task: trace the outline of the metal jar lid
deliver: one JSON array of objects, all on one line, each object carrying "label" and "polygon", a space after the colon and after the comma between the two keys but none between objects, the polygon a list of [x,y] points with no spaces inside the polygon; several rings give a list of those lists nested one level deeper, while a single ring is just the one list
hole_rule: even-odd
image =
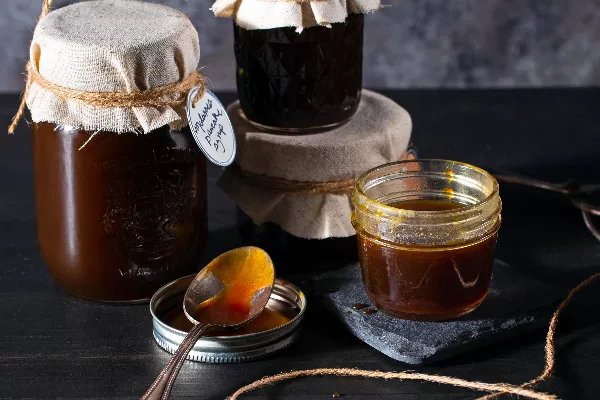
[{"label": "metal jar lid", "polygon": [[[210,363],[236,363],[254,360],[265,357],[294,343],[299,339],[301,322],[306,308],[306,298],[300,289],[287,281],[277,279],[267,307],[288,314],[296,315],[289,322],[276,328],[264,332],[234,336],[210,336],[200,338],[187,357],[188,360]],[[195,275],[190,275],[171,282],[161,288],[155,293],[150,302],[150,309],[153,319],[153,335],[156,341],[162,348],[171,353],[175,351],[186,335],[186,332],[171,327],[161,319],[166,313],[182,305],[183,297],[188,287]]]}]

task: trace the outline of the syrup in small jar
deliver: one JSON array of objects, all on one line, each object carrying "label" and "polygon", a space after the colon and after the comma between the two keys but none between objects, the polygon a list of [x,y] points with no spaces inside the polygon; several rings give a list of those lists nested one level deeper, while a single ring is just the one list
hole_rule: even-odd
[{"label": "syrup in small jar", "polygon": [[423,160],[394,163],[374,169],[361,176],[353,196],[354,206],[353,223],[357,231],[359,254],[364,284],[368,295],[375,307],[390,315],[401,318],[426,321],[445,320],[459,317],[473,311],[485,299],[492,277],[495,245],[501,220],[500,214],[501,204],[496,181],[486,172],[470,165],[449,161]]}]

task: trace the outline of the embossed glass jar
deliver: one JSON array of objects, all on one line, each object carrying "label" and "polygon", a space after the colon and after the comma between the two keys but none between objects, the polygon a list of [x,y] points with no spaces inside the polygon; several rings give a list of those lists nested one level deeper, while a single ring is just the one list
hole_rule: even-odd
[{"label": "embossed glass jar", "polygon": [[133,302],[149,300],[155,291],[166,283],[196,271],[202,254],[206,233],[206,160],[192,137],[186,116],[186,100],[194,87],[203,85],[197,69],[201,54],[198,33],[189,19],[178,10],[156,3],[135,1],[85,1],[65,6],[49,12],[46,3],[31,41],[26,99],[33,123],[33,151],[37,225],[40,248],[46,265],[58,284],[71,294],[92,300],[111,302]]},{"label": "embossed glass jar", "polygon": [[33,127],[33,147],[36,199],[36,212],[39,243],[47,267],[57,282],[70,293],[87,299],[118,302],[148,300],[155,291],[166,283],[195,271],[203,251],[206,233],[206,187],[205,158],[196,145],[188,129],[173,131],[166,126],[146,134],[102,132],[89,140],[93,133],[47,123],[35,123]]},{"label": "embossed glass jar", "polygon": [[235,53],[237,64],[237,89],[241,107],[248,121],[262,129],[293,132],[329,128],[345,123],[354,115],[360,101],[362,80],[364,14],[353,14],[348,16],[345,22],[307,28],[299,33],[292,27],[248,30],[234,24]]}]

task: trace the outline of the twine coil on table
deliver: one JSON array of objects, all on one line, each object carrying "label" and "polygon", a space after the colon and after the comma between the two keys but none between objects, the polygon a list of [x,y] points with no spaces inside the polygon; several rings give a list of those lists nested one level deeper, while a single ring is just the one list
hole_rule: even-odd
[{"label": "twine coil on table", "polygon": [[545,368],[539,376],[530,381],[517,386],[503,383],[488,383],[476,381],[470,381],[452,377],[418,373],[412,371],[396,372],[387,372],[341,368],[324,368],[308,370],[294,371],[277,375],[265,377],[241,388],[231,395],[227,400],[237,400],[241,395],[262,387],[270,385],[281,381],[300,377],[332,375],[339,376],[353,376],[384,379],[419,380],[438,383],[467,388],[480,391],[487,391],[493,393],[479,398],[479,400],[490,400],[505,394],[513,394],[539,400],[550,400],[559,399],[555,395],[534,391],[528,388],[548,379],[552,375],[555,364],[555,334],[559,316],[580,290],[588,286],[600,277],[600,272],[589,277],[572,289],[554,313],[550,323],[546,338],[545,351]]}]

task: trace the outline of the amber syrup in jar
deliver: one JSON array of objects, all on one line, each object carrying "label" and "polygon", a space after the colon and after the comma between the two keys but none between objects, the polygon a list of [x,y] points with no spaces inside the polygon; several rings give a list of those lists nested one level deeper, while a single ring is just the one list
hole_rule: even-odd
[{"label": "amber syrup in jar", "polygon": [[260,128],[281,131],[302,131],[332,127],[348,121],[355,113],[359,105],[362,85],[363,41],[364,14],[349,15],[345,23],[335,23],[328,27],[320,26],[308,28],[299,33],[291,27],[257,30],[247,30],[234,25],[235,52],[237,65],[237,89],[241,107],[247,119]]},{"label": "amber syrup in jar", "polygon": [[360,263],[366,292],[372,303],[380,310],[395,317],[425,321],[436,321],[457,318],[474,310],[484,299],[491,283],[497,234],[501,221],[501,203],[497,181],[486,171],[468,164],[445,160],[408,160],[384,165],[366,172],[358,180],[352,199],[354,207],[352,221],[357,233]]},{"label": "amber syrup in jar", "polygon": [[43,257],[50,272],[60,285],[71,294],[93,300],[116,302],[142,301],[149,299],[156,290],[168,282],[196,271],[204,249],[207,225],[206,204],[206,162],[187,128],[176,132],[165,126],[147,134],[102,132],[92,137],[94,133],[48,123],[39,123],[33,125],[33,149],[38,237]]},{"label": "amber syrup in jar", "polygon": [[[467,313],[478,306],[486,295],[492,275],[494,250],[497,237],[495,233],[488,237],[474,243],[458,246],[447,245],[430,247],[418,246],[401,247],[363,234],[358,235],[359,246],[362,250],[360,255],[364,284],[371,300],[375,306],[394,316],[406,319],[444,319],[457,317]],[[464,205],[448,200],[415,200],[395,203],[389,206],[401,209],[419,211],[444,211],[461,209]]]}]

